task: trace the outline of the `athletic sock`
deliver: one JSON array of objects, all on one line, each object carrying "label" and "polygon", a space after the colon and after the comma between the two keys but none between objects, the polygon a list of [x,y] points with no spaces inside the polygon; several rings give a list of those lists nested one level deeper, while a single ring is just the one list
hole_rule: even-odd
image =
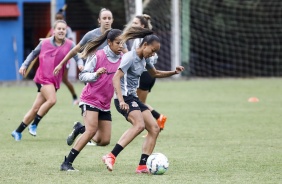
[{"label": "athletic sock", "polygon": [[66,157],[66,162],[69,163],[71,163],[71,165],[79,153],[80,152],[72,148],[67,158]]},{"label": "athletic sock", "polygon": [[33,125],[39,126],[38,125],[39,123],[42,118],[42,116],[39,116],[37,113],[32,124]]},{"label": "athletic sock", "polygon": [[28,126],[22,122],[21,123],[19,126],[16,130],[16,132],[22,133],[21,132]]},{"label": "athletic sock", "polygon": [[149,156],[150,155],[144,154],[142,154],[140,160],[139,165],[146,165],[147,160]]},{"label": "athletic sock", "polygon": [[121,145],[118,144],[117,143],[111,153],[116,157],[117,157],[120,152],[124,149]]},{"label": "athletic sock", "polygon": [[73,100],[77,100],[77,95],[75,93],[73,96]]},{"label": "athletic sock", "polygon": [[151,113],[156,120],[160,117],[160,115],[157,111],[153,110],[152,109]]}]

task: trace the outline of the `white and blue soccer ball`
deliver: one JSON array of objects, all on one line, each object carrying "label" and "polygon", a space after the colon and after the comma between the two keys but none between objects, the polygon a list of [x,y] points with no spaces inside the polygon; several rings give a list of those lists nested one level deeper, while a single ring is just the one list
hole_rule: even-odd
[{"label": "white and blue soccer ball", "polygon": [[148,169],[151,174],[156,175],[160,175],[164,174],[167,170],[169,166],[169,163],[167,158],[164,154],[160,153],[152,153],[148,158],[146,164]]}]

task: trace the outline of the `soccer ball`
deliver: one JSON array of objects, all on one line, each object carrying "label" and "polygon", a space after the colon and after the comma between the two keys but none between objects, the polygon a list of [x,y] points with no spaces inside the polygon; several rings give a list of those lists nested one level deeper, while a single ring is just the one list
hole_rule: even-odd
[{"label": "soccer ball", "polygon": [[160,153],[152,153],[148,158],[146,164],[148,169],[151,174],[156,175],[160,175],[164,174],[167,171],[169,164],[167,157],[164,154]]}]

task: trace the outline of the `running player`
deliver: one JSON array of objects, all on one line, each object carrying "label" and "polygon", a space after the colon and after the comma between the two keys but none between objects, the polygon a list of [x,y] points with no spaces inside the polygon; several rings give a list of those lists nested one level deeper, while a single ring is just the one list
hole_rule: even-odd
[{"label": "running player", "polygon": [[[96,134],[100,134],[102,140],[108,139],[106,144],[109,143],[111,135],[111,121],[112,121],[110,109],[111,101],[114,91],[112,80],[114,74],[120,63],[123,45],[122,45],[120,36],[123,31],[116,29],[112,29],[106,31],[99,39],[87,43],[87,44],[82,54],[84,56],[92,55],[87,60],[84,70],[79,75],[80,80],[87,83],[82,92],[79,105],[81,109],[85,126],[85,131],[79,138],[64,161],[61,166],[61,171],[71,171],[75,170],[71,165],[79,153],[92,138]],[[106,39],[109,44],[102,49],[97,51],[93,56],[93,51],[95,51],[98,46],[102,44]]]},{"label": "running player", "polygon": [[151,30],[138,27],[132,27],[125,31],[122,36],[124,42],[126,40],[138,38],[143,38],[143,39],[138,48],[135,49],[124,54],[119,67],[113,78],[113,83],[115,91],[115,99],[114,101],[116,108],[133,126],[126,130],[112,150],[111,152],[103,156],[102,159],[109,171],[112,171],[116,158],[125,147],[138,135],[145,129],[149,132],[145,139],[142,148],[142,152],[139,164],[136,169],[136,173],[147,173],[149,172],[146,166],[146,162],[149,155],[153,152],[160,129],[158,125],[147,106],[140,101],[137,96],[136,90],[138,86],[139,79],[145,67],[152,76],[158,78],[162,78],[181,73],[185,68],[181,66],[176,67],[176,70],[172,71],[162,71],[156,70],[150,60],[160,48],[160,40]]},{"label": "running player", "polygon": [[[22,121],[17,129],[12,132],[12,135],[16,141],[20,141],[22,137],[22,133],[27,126],[32,122],[37,126],[40,121],[55,104],[57,100],[56,97],[56,91],[60,88],[60,84],[63,77],[64,69],[58,73],[58,76],[54,76],[53,73],[54,68],[69,51],[75,46],[73,42],[65,37],[66,35],[67,23],[63,20],[59,20],[54,23],[54,36],[45,39],[41,41],[37,47],[30,53],[24,62],[19,70],[20,75],[25,75],[26,70],[31,61],[39,55],[39,66],[37,70],[35,75],[34,80],[38,89],[38,93],[36,98],[31,109],[27,112]],[[83,61],[76,55],[74,55],[74,59],[78,62],[79,69],[83,69]],[[36,133],[31,135],[36,136]]]}]

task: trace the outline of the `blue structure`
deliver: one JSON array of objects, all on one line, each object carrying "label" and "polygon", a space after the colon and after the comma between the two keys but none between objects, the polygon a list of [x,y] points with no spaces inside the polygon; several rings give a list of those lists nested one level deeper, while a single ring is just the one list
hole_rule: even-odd
[{"label": "blue structure", "polygon": [[[0,51],[0,81],[9,81],[18,80],[22,78],[18,73],[18,69],[21,65],[25,58],[24,54],[25,50],[24,47],[25,43],[24,32],[24,15],[29,12],[24,12],[24,4],[29,2],[31,6],[34,3],[35,6],[41,3],[46,3],[44,4],[50,11],[50,6],[51,0],[0,0],[0,10],[1,12],[1,5],[3,6],[6,4],[14,4],[15,7],[17,7],[20,15],[12,17],[5,17],[0,13],[0,44],[1,42]],[[56,6],[57,10],[63,7],[65,0],[56,0]],[[43,17],[32,15],[36,19],[40,20]],[[2,12],[3,15],[3,9]],[[49,19],[50,21],[50,16]],[[33,34],[35,33],[30,33]]]}]

